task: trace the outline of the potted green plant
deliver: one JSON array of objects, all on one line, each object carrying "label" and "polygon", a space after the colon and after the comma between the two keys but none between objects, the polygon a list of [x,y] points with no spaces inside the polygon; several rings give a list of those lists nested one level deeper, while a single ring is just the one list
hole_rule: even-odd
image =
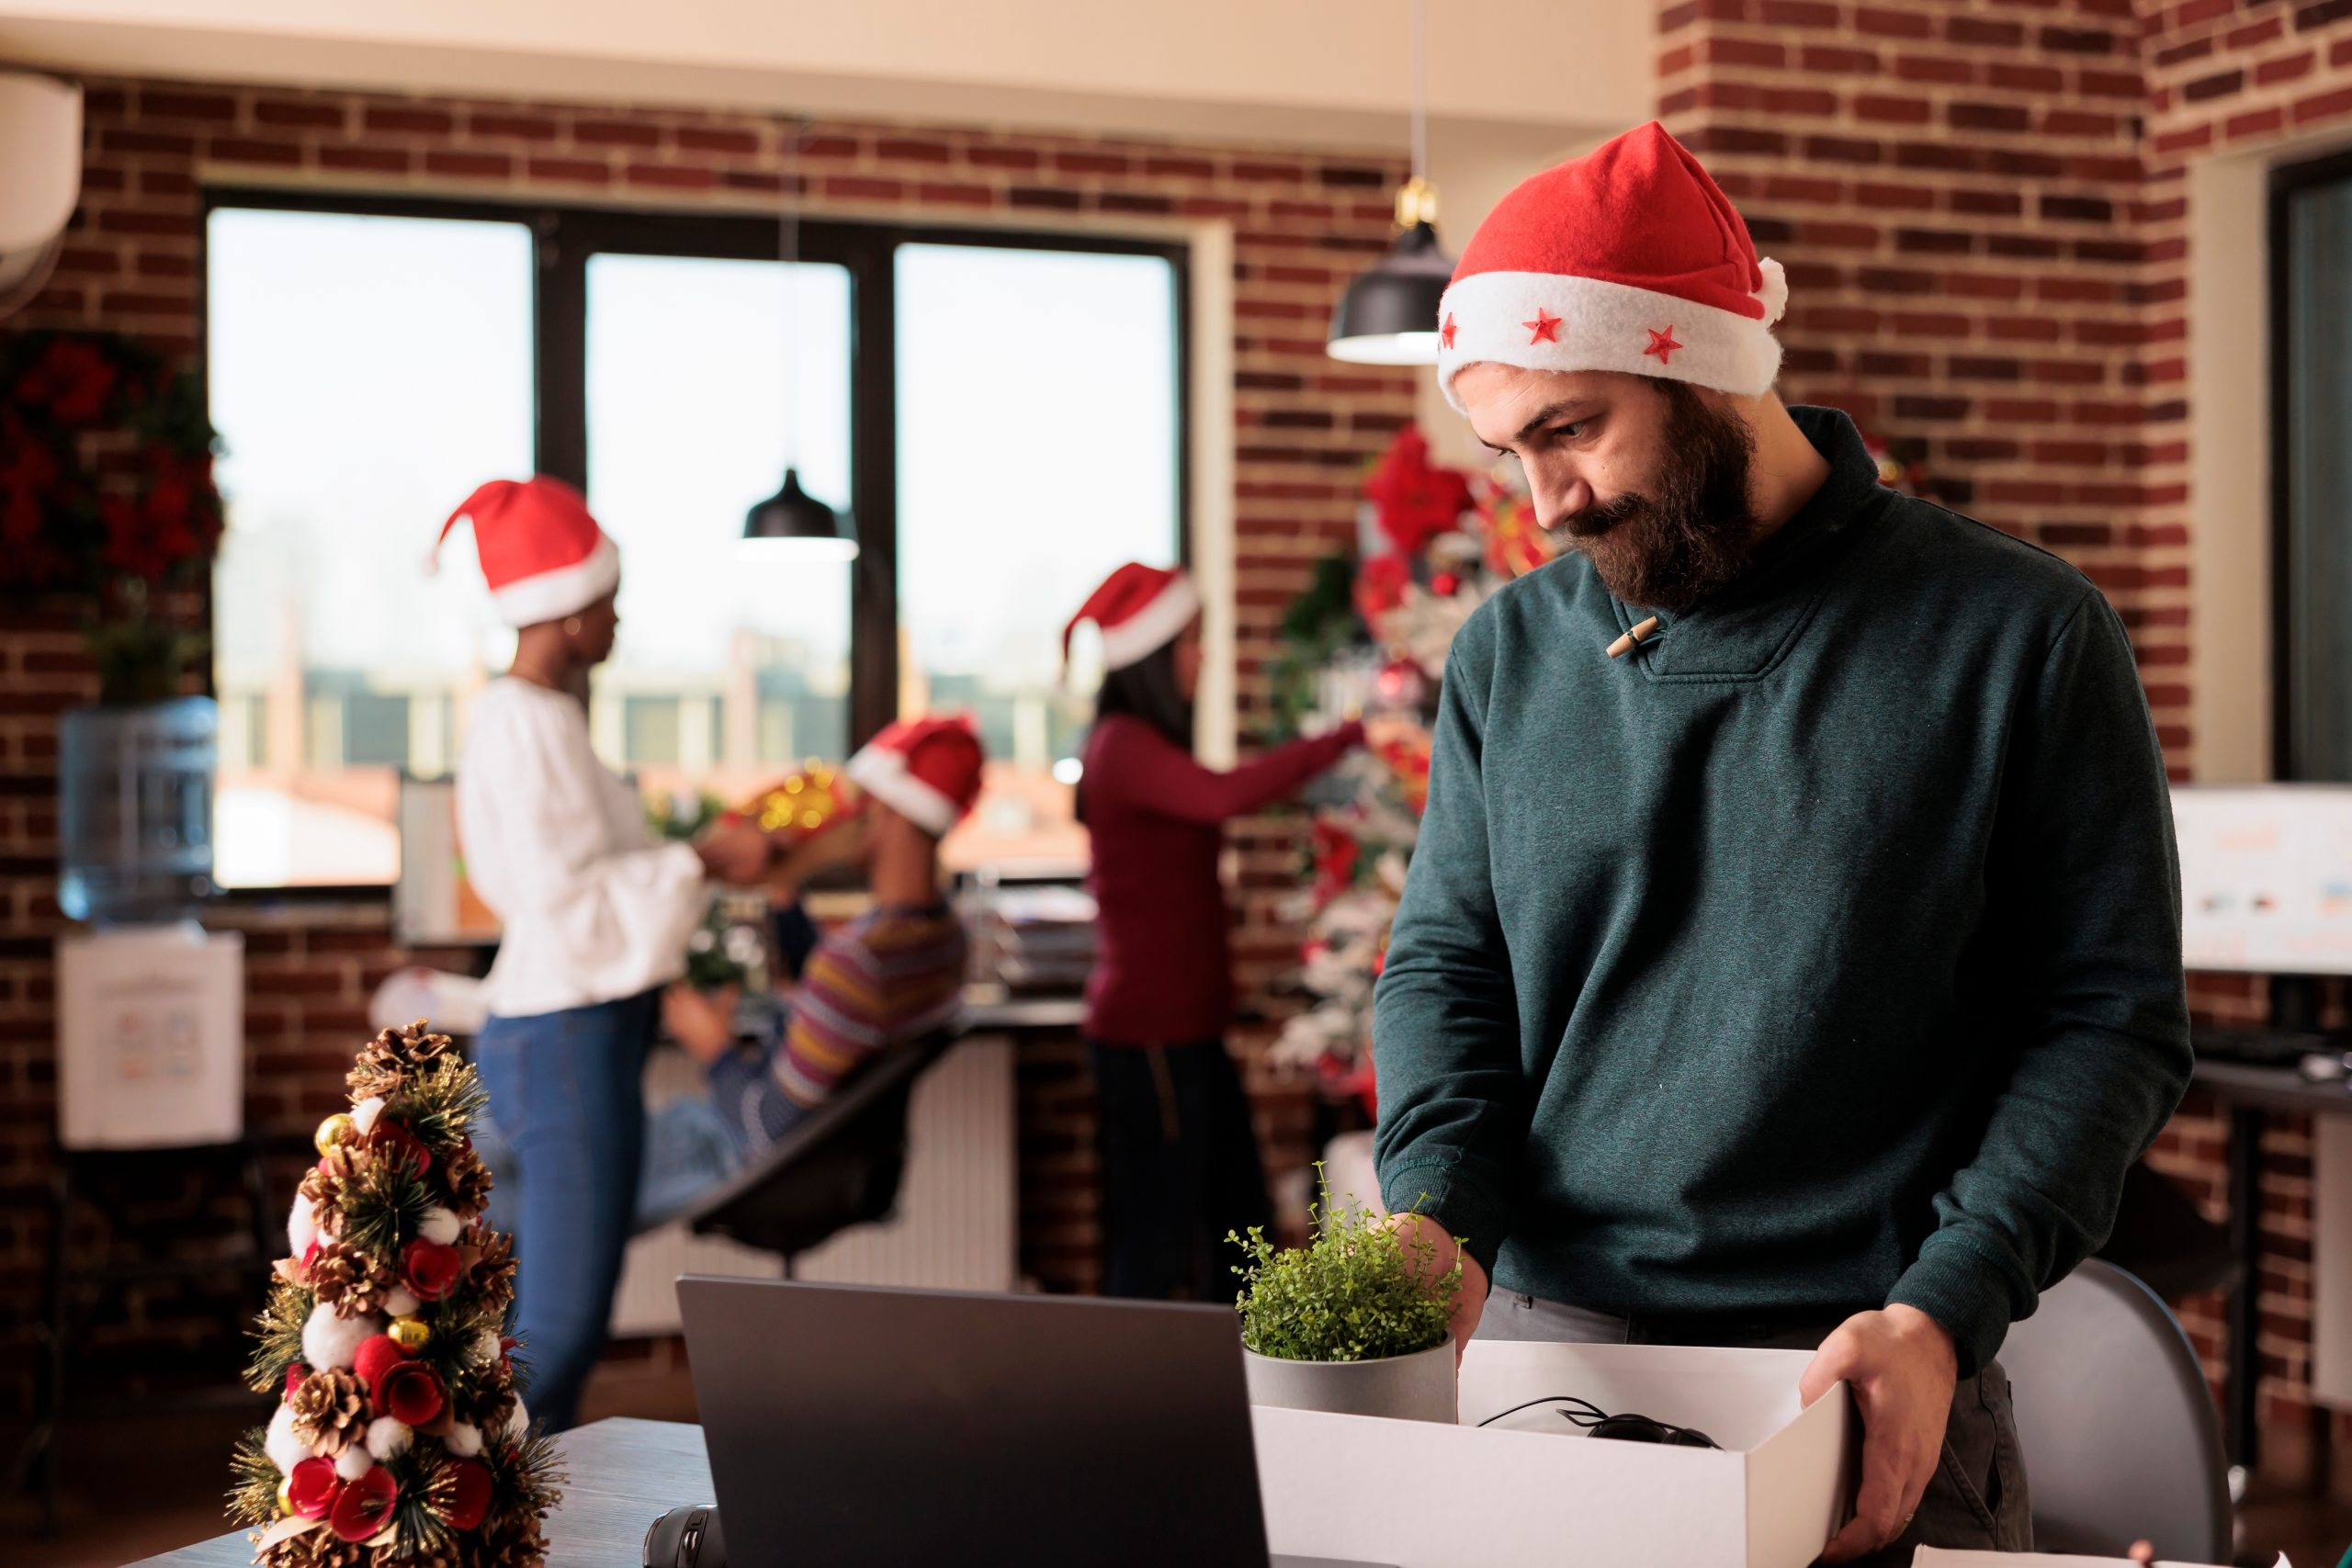
[{"label": "potted green plant", "polygon": [[1254,1404],[1452,1424],[1457,1419],[1455,1359],[1450,1322],[1463,1279],[1459,1262],[1430,1286],[1437,1246],[1426,1237],[1408,1241],[1380,1214],[1349,1201],[1335,1205],[1317,1162],[1318,1200],[1309,1209],[1310,1236],[1302,1248],[1278,1250],[1258,1227],[1227,1237],[1247,1258],[1235,1270],[1245,1283],[1238,1298],[1250,1401]]}]

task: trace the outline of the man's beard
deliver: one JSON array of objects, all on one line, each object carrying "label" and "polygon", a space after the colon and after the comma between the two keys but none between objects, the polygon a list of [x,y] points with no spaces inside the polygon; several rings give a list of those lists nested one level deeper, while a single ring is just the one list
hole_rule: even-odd
[{"label": "man's beard", "polygon": [[1702,603],[1731,582],[1745,567],[1758,526],[1750,506],[1748,485],[1754,453],[1754,433],[1736,414],[1710,407],[1684,382],[1655,380],[1668,407],[1661,470],[1645,493],[1632,491],[1589,509],[1563,525],[1572,547],[1587,554],[1605,588],[1626,604],[1680,613]]}]

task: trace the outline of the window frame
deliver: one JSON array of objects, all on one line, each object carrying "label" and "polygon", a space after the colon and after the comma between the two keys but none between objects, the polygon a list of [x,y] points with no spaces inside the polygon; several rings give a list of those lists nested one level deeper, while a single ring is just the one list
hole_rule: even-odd
[{"label": "window frame", "polygon": [[[797,260],[843,266],[850,281],[852,492],[844,508],[861,548],[851,570],[849,749],[855,750],[898,716],[899,661],[896,254],[911,244],[1150,256],[1171,267],[1175,367],[1177,559],[1188,568],[1193,559],[1193,290],[1191,245],[1183,239],[925,221],[845,220],[802,213],[797,228]],[[588,467],[586,361],[587,261],[598,253],[758,261],[781,259],[780,212],[624,208],[225,185],[203,188],[199,218],[196,334],[209,417],[210,378],[209,238],[214,210],[234,209],[515,223],[530,231],[533,265],[534,466],[585,491]],[[390,899],[392,883],[228,889],[218,897],[231,901]],[[209,574],[204,590],[207,624],[212,614]],[[204,665],[206,689],[213,692],[213,664]]]},{"label": "window frame", "polygon": [[2301,782],[2294,729],[2299,694],[2293,631],[2292,516],[2295,480],[2292,402],[2297,346],[2290,310],[2294,266],[2290,252],[2291,203],[2297,196],[2314,187],[2352,182],[2352,151],[2274,166],[2268,173],[2267,205],[2269,427],[2269,576],[2271,709],[2270,776],[2276,782]]}]

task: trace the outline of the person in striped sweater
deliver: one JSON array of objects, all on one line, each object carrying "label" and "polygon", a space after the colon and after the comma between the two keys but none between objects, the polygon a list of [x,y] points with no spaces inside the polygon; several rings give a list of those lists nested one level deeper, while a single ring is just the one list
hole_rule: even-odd
[{"label": "person in striped sweater", "polygon": [[975,803],[981,782],[984,751],[969,720],[959,716],[893,724],[851,761],[846,771],[867,800],[863,822],[837,827],[832,833],[855,835],[829,847],[831,855],[865,863],[873,898],[871,910],[828,935],[806,959],[789,1010],[772,1036],[752,1051],[738,1047],[732,994],[703,995],[674,987],[663,1001],[668,1032],[706,1068],[714,1106],[742,1159],[752,1158],[788,1134],[877,1055],[948,1024],[959,1006],[967,951],[965,931],[939,887],[938,843]]}]

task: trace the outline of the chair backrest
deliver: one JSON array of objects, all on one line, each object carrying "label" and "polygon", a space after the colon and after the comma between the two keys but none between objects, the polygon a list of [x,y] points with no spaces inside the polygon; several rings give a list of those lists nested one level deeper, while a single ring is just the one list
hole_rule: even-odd
[{"label": "chair backrest", "polygon": [[744,1246],[790,1258],[814,1247],[851,1225],[886,1219],[894,1209],[904,1168],[910,1099],[915,1080],[956,1042],[956,1032],[943,1031],[890,1049],[857,1074],[809,1117],[735,1177],[679,1216],[697,1234],[725,1235]]},{"label": "chair backrest", "polygon": [[2228,1562],[2232,1549],[2232,1512],[2218,1412],[2196,1354],[2171,1312],[2140,1280],[2110,1264],[2093,1258],[2041,1296],[2037,1314],[2013,1326],[1999,1358],[2013,1384],[2017,1423],[2024,1455],[2037,1551],[2120,1558],[2135,1540],[2150,1540],[2161,1560]]}]

